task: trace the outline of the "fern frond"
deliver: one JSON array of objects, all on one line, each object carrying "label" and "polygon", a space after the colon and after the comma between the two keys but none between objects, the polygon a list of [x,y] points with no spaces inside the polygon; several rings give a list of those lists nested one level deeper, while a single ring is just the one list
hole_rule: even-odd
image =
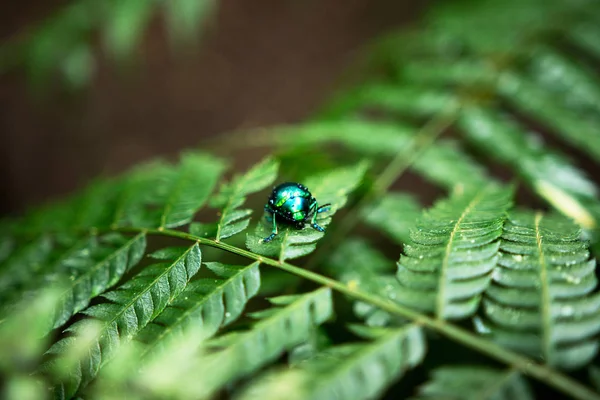
[{"label": "fern frond", "polygon": [[[360,162],[350,167],[342,167],[323,174],[307,178],[303,184],[308,187],[311,192],[320,204],[331,203],[331,208],[326,217],[318,220],[320,225],[325,227],[330,223],[332,215],[346,204],[348,196],[361,182],[368,166],[368,162]],[[262,244],[262,240],[271,233],[265,223],[259,223],[254,231],[246,235],[246,245],[252,251],[258,254],[277,257],[281,260],[296,258],[309,254],[316,248],[316,242],[326,234],[318,231],[307,226],[304,230],[297,230],[281,226],[282,230],[272,242]]]},{"label": "fern frond", "polygon": [[505,224],[500,247],[500,258],[494,271],[492,285],[486,289],[482,317],[476,320],[476,326],[481,333],[488,334],[501,345],[541,358],[548,364],[562,368],[575,368],[589,362],[598,351],[598,342],[595,336],[600,330],[600,295],[591,293],[596,286],[595,260],[589,260],[590,254],[585,243],[580,238],[580,229],[566,218],[558,216],[546,216],[524,212],[513,212]]},{"label": "fern frond", "polygon": [[215,238],[217,241],[228,238],[244,230],[248,226],[252,210],[248,209],[239,209],[244,203],[247,195],[260,191],[273,183],[277,175],[278,167],[279,163],[275,160],[267,157],[266,159],[257,164],[244,174],[233,179],[231,183],[224,185],[216,196],[211,201],[211,206],[217,208],[221,208],[220,219],[216,226]]},{"label": "fern frond", "polygon": [[536,191],[540,195],[563,213],[573,218],[584,227],[592,228],[598,225],[598,220],[600,216],[600,200],[598,200],[599,189],[583,172],[577,169],[563,156],[543,147],[539,142],[539,138],[529,135],[515,123],[506,118],[498,116],[496,112],[479,107],[473,106],[464,108],[460,121],[460,125],[467,138],[493,157],[498,159],[510,165],[517,170]]},{"label": "fern frond", "polygon": [[486,288],[491,278],[490,274],[498,257],[497,252],[505,214],[512,201],[512,191],[491,185],[480,189],[454,193],[449,199],[439,202],[425,214],[411,233],[411,241],[406,246],[398,264],[397,277],[403,289],[400,293],[399,302],[417,309],[434,313],[437,318],[456,319],[471,315],[476,311],[482,293]]},{"label": "fern frond", "polygon": [[266,399],[327,399],[336,400],[377,398],[393,382],[402,376],[406,370],[412,368],[421,363],[426,351],[426,345],[422,329],[414,324],[397,329],[372,329],[361,327],[355,331],[371,341],[341,345],[329,348],[288,370],[268,375],[254,383],[239,396],[240,400],[257,398]]},{"label": "fern frond", "polygon": [[187,154],[182,157],[181,163],[176,170],[166,176],[164,186],[159,186],[158,201],[154,200],[161,208],[159,228],[170,228],[179,226],[189,223],[195,214],[204,204],[208,199],[224,168],[223,162],[211,156],[196,154]]},{"label": "fern frond", "polygon": [[40,236],[25,244],[12,249],[6,260],[0,264],[0,304],[4,306],[8,305],[7,300],[13,298],[24,289],[27,283],[45,264],[51,256],[54,245],[52,239],[49,235],[40,235]]},{"label": "fern frond", "polygon": [[110,303],[95,305],[83,311],[86,316],[93,317],[75,323],[65,330],[75,335],[61,340],[51,347],[47,353],[55,356],[55,364],[60,364],[60,357],[68,352],[78,334],[91,324],[99,320],[99,332],[90,345],[87,355],[71,373],[67,381],[57,383],[56,393],[64,393],[65,397],[72,396],[78,388],[87,384],[97,373],[100,368],[113,357],[120,344],[131,340],[142,328],[159,315],[170,302],[185,289],[189,280],[200,269],[201,255],[199,245],[195,244],[188,248],[166,248],[153,253],[152,257],[164,261],[148,267],[117,289],[103,295]]},{"label": "fern frond", "polygon": [[260,319],[250,330],[242,332],[235,332],[205,343],[208,349],[214,348],[215,352],[205,355],[197,375],[199,382],[190,389],[198,397],[207,396],[224,385],[252,372],[281,355],[281,353],[308,339],[314,327],[328,320],[333,314],[331,292],[329,288],[322,288],[313,292],[300,295],[284,296],[270,299],[272,303],[280,307],[268,309],[253,315]]},{"label": "fern frond", "polygon": [[146,344],[144,354],[168,345],[177,339],[190,329],[195,329],[197,333],[196,340],[199,345],[205,339],[214,335],[221,326],[228,325],[239,317],[249,299],[256,295],[260,286],[259,262],[256,262],[244,267],[232,266],[219,263],[205,263],[205,266],[218,275],[221,279],[204,278],[191,282],[170,305],[139,333],[136,339]]},{"label": "fern frond", "polygon": [[509,400],[534,400],[533,395],[525,380],[517,371],[512,369],[500,370],[478,365],[474,366],[448,366],[436,368],[432,373],[430,380],[419,388],[419,395],[410,399],[419,400],[445,399],[450,400],[486,399]]},{"label": "fern frond", "polygon": [[535,82],[539,86],[553,93],[556,100],[562,100],[563,106],[589,114],[600,116],[600,83],[592,71],[585,66],[576,62],[560,51],[549,46],[539,46],[531,52],[525,73],[528,80]]},{"label": "fern frond", "polygon": [[27,296],[27,292],[35,292],[44,286],[61,284],[62,289],[61,300],[55,311],[54,321],[47,329],[56,328],[63,324],[73,315],[87,306],[92,298],[100,294],[110,287],[116,284],[126,271],[138,263],[145,251],[145,234],[139,234],[132,238],[126,238],[121,235],[114,233],[98,237],[88,235],[78,241],[70,236],[58,236],[54,238],[54,248],[46,262],[38,264],[34,279],[30,276],[24,288],[18,287],[19,282],[12,280],[12,285],[18,285],[6,289],[0,297],[4,303],[19,296]]},{"label": "fern frond", "polygon": [[[498,88],[501,94],[515,106],[525,113],[533,116],[552,131],[583,151],[587,152],[597,160],[600,159],[600,137],[597,133],[597,127],[600,122],[600,114],[587,114],[576,111],[566,105],[567,97],[562,101],[563,96],[558,96],[538,85],[515,71],[504,71],[501,77]],[[589,82],[588,85],[599,85],[594,82]]]},{"label": "fern frond", "polygon": [[[369,293],[375,293],[392,301],[396,301],[403,289],[393,273],[393,263],[366,241],[354,238],[349,238],[337,248],[327,260],[326,265],[328,272],[337,279],[352,288],[362,290]],[[362,301],[355,301],[353,305],[355,314],[369,326],[385,326],[399,321],[399,318]]]},{"label": "fern frond", "polygon": [[140,168],[125,178],[122,189],[116,200],[113,227],[122,227],[126,226],[163,229],[177,227],[189,223],[197,211],[206,203],[226,165],[220,159],[203,154],[188,153],[182,156],[180,164],[173,166],[157,163]]},{"label": "fern frond", "polygon": [[0,370],[6,376],[25,366],[38,363],[51,338],[45,335],[52,324],[51,316],[60,299],[60,287],[43,288],[31,296],[26,297],[16,304],[12,313],[0,320],[0,356]]},{"label": "fern frond", "polygon": [[419,204],[415,198],[408,194],[397,192],[388,192],[378,201],[372,206],[365,208],[363,212],[363,218],[366,223],[374,228],[381,230],[396,243],[400,244],[408,241],[410,229],[414,226],[421,208]]},{"label": "fern frond", "polygon": [[[359,114],[361,110],[371,107],[376,107],[388,110],[397,110],[413,116],[426,117],[440,113],[446,110],[458,109],[460,104],[457,95],[441,90],[432,90],[426,87],[405,85],[399,86],[388,83],[367,83],[357,88],[348,90],[337,96],[318,116],[318,120],[331,121],[347,119]],[[410,60],[407,67],[407,61],[402,62],[403,68],[410,68],[416,60]],[[410,128],[406,127],[402,130],[410,134]]]},{"label": "fern frond", "polygon": [[[359,120],[345,120],[341,121],[312,123],[293,130],[289,135],[279,135],[273,140],[288,144],[313,144],[333,142],[339,143],[352,150],[367,156],[381,157],[381,155],[397,156],[398,153],[405,154],[408,160],[418,150],[417,129],[404,126],[398,123],[370,122]],[[438,140],[426,146],[410,167],[429,180],[446,188],[451,189],[457,185],[468,186],[481,186],[493,180],[484,169],[463,152],[455,141],[443,140]]]},{"label": "fern frond", "polygon": [[141,233],[129,239],[117,234],[100,237],[96,246],[86,249],[84,258],[64,261],[64,267],[58,276],[69,276],[70,278],[61,297],[61,304],[57,309],[53,328],[59,327],[67,321],[71,316],[84,309],[92,299],[117,283],[124,273],[137,264],[143,256],[146,245],[145,234]]}]

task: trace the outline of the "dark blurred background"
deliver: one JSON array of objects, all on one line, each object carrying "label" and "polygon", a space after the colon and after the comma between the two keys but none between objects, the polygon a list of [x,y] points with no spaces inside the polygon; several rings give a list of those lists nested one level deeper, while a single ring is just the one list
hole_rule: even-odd
[{"label": "dark blurred background", "polygon": [[[66,194],[80,187],[98,174],[112,174],[155,156],[175,154],[183,149],[195,146],[203,139],[238,129],[298,121],[310,115],[340,84],[340,77],[360,57],[363,46],[376,36],[392,29],[415,23],[426,7],[428,2],[382,0],[220,0],[216,14],[205,25],[198,43],[176,54],[170,45],[161,19],[155,16],[134,59],[135,63],[124,70],[103,56],[101,46],[95,46],[98,61],[94,78],[86,89],[74,92],[55,84],[41,92],[32,91],[23,72],[18,70],[0,77],[0,186],[0,215],[19,213],[28,207]],[[4,43],[13,40],[38,25],[68,2],[63,0],[24,0],[6,3],[0,16],[0,32]]]}]

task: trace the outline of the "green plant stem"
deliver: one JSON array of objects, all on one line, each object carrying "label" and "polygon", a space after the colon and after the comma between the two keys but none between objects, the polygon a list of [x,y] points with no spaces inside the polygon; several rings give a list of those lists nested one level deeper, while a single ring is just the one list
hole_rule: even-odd
[{"label": "green plant stem", "polygon": [[355,299],[363,301],[390,313],[410,319],[416,323],[433,330],[462,344],[520,371],[524,374],[537,379],[574,398],[582,400],[600,400],[600,394],[596,393],[565,375],[547,366],[539,364],[528,358],[520,355],[453,325],[448,323],[444,320],[430,317],[398,304],[392,301],[351,287],[335,280],[288,263],[261,256],[246,250],[218,241],[199,237],[185,232],[167,229],[151,229],[121,228],[116,231],[131,233],[139,233],[144,232],[150,235],[158,235],[194,241],[198,243],[227,251],[280,269],[328,287]]}]

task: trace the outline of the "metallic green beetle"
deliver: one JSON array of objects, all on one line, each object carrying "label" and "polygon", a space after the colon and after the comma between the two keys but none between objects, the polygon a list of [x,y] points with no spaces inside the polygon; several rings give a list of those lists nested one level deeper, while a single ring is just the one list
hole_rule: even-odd
[{"label": "metallic green beetle", "polygon": [[297,229],[303,229],[306,223],[310,220],[311,227],[322,232],[326,230],[315,222],[318,214],[330,210],[332,204],[326,204],[319,207],[317,201],[306,187],[301,184],[292,182],[287,182],[281,184],[274,188],[264,209],[269,215],[266,217],[272,222],[273,226],[272,232],[267,238],[263,239],[263,243],[269,242],[278,234],[277,221],[293,226]]}]

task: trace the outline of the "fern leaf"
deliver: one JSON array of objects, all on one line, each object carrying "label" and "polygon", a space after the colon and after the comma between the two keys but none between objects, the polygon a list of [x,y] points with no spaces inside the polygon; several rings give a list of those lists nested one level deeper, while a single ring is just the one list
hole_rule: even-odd
[{"label": "fern leaf", "polygon": [[534,397],[525,380],[517,371],[512,369],[500,370],[478,365],[479,366],[446,366],[435,369],[431,375],[431,380],[420,387],[418,396],[411,398],[417,400],[438,399],[443,398],[449,400],[487,399],[508,400],[533,400]]},{"label": "fern leaf", "polygon": [[596,287],[595,260],[589,260],[590,254],[585,243],[580,240],[580,229],[566,218],[558,216],[545,216],[523,212],[511,214],[505,226],[500,247],[500,257],[493,275],[493,283],[486,291],[483,303],[483,318],[476,319],[479,332],[491,334],[491,338],[504,346],[541,358],[547,363],[562,368],[575,368],[589,362],[598,351],[598,343],[594,335],[600,332],[600,295],[589,293]]},{"label": "fern leaf", "polygon": [[534,81],[537,85],[553,93],[556,100],[562,100],[562,104],[566,107],[583,112],[587,114],[600,116],[600,83],[592,71],[573,61],[559,51],[548,46],[538,46],[529,57],[529,61],[526,72],[527,79]]},{"label": "fern leaf", "polygon": [[0,303],[5,307],[7,299],[13,298],[15,294],[24,288],[28,280],[37,273],[48,260],[52,252],[53,246],[53,242],[49,235],[42,235],[28,243],[12,250],[10,255],[0,266]]},{"label": "fern leaf", "polygon": [[91,324],[100,321],[100,330],[88,349],[88,354],[71,373],[67,380],[57,383],[56,393],[65,393],[66,397],[72,396],[79,387],[84,386],[95,376],[100,368],[113,357],[120,344],[128,341],[152,320],[158,316],[167,305],[184,290],[189,280],[200,269],[201,255],[198,245],[194,245],[188,248],[166,248],[153,253],[152,257],[165,261],[148,267],[117,289],[103,295],[110,303],[95,305],[82,312],[86,315],[94,318],[81,320],[70,326],[67,330],[75,335],[62,339],[51,347],[47,354],[56,355],[54,363],[60,365],[60,360],[76,342],[77,335]]},{"label": "fern leaf", "polygon": [[221,174],[224,169],[224,164],[218,159],[204,155],[192,154],[187,154],[182,159],[180,168],[167,178],[166,183],[160,194],[164,196],[165,201],[160,217],[160,223],[159,228],[170,228],[180,226],[190,222],[197,211],[206,202]]},{"label": "fern leaf", "polygon": [[[264,223],[259,223],[256,229],[247,235],[246,244],[251,251],[266,256],[275,256],[282,260],[301,257],[312,252],[316,247],[316,242],[325,235],[309,226],[301,230],[297,230],[281,226],[279,235],[271,242],[262,244],[262,240],[270,234],[270,228]],[[331,203],[331,209],[324,218],[318,219],[320,225],[325,227],[330,223],[332,215],[346,204],[347,198],[352,191],[359,185],[367,169],[368,164],[362,161],[353,166],[339,168],[321,175],[310,177],[304,183],[320,204]]]},{"label": "fern leaf", "polygon": [[422,219],[411,233],[411,241],[406,246],[398,264],[397,277],[403,289],[400,293],[399,302],[417,309],[434,313],[437,318],[445,318],[455,319],[467,317],[475,312],[480,301],[481,294],[486,288],[491,278],[490,274],[496,262],[498,246],[506,211],[511,205],[512,191],[491,185],[477,190],[454,193],[449,199],[437,203],[434,207],[424,214]]},{"label": "fern leaf", "polygon": [[194,394],[200,397],[207,396],[225,384],[252,372],[277,358],[283,352],[308,339],[314,326],[321,324],[332,316],[332,301],[330,288],[322,288],[313,292],[301,295],[279,297],[271,299],[272,303],[282,307],[269,309],[253,315],[261,319],[249,331],[233,333],[207,343],[208,348],[217,346],[222,348],[213,353],[206,355],[198,372],[199,382],[190,390],[199,390]]},{"label": "fern leaf", "polygon": [[204,278],[191,282],[183,292],[155,319],[140,332],[137,339],[147,345],[144,352],[149,352],[174,342],[187,331],[193,328],[198,332],[196,339],[198,345],[203,340],[215,334],[220,327],[229,324],[239,317],[249,299],[256,295],[260,286],[259,262],[256,262],[244,267],[232,266],[219,263],[205,263],[206,266],[222,279]]},{"label": "fern leaf", "polygon": [[138,169],[125,179],[121,193],[117,200],[113,226],[127,226],[153,228],[172,228],[187,224],[191,221],[195,213],[205,204],[224,169],[224,164],[221,160],[207,155],[189,153],[182,157],[180,165],[170,166],[159,163],[151,164]]},{"label": "fern leaf", "polygon": [[[364,155],[379,157],[383,155],[396,156],[400,153],[406,154],[406,158],[410,159],[416,151],[420,151],[415,140],[417,129],[403,126],[397,123],[371,122],[356,120],[347,121],[325,122],[309,124],[295,130],[288,135],[280,135],[274,139],[283,143],[300,144],[314,144],[332,142],[339,143],[352,150]],[[437,140],[422,151],[410,167],[429,180],[446,188],[451,189],[458,185],[465,186],[480,186],[493,180],[485,170],[460,149],[456,142],[445,140]]]},{"label": "fern leaf", "polygon": [[[370,293],[375,293],[392,301],[396,301],[403,289],[393,273],[393,263],[366,241],[354,238],[349,238],[337,248],[326,261],[326,268],[331,275],[351,288]],[[355,314],[369,326],[386,326],[394,322],[400,321],[400,319],[369,304],[361,301],[356,301],[353,306]]]},{"label": "fern leaf", "polygon": [[[346,118],[368,107],[376,107],[388,110],[396,110],[411,115],[426,117],[440,113],[446,110],[457,109],[459,105],[458,97],[450,93],[438,90],[432,90],[424,87],[412,86],[396,86],[384,83],[369,83],[358,88],[344,92],[323,111],[318,116],[320,120],[338,120]],[[410,60],[409,66],[413,66],[414,60]],[[402,68],[407,68],[404,60]]]},{"label": "fern leaf", "polygon": [[46,334],[51,323],[50,317],[60,298],[60,287],[52,287],[43,289],[21,300],[14,308],[14,312],[0,320],[0,356],[0,371],[7,373],[13,373],[24,366],[38,362],[47,346],[50,338]]},{"label": "fern leaf", "polygon": [[272,184],[277,175],[278,166],[278,162],[270,158],[267,158],[253,167],[243,175],[237,177],[229,184],[223,186],[218,194],[211,202],[211,207],[216,207],[221,209],[221,214],[220,219],[217,225],[217,231],[215,237],[217,241],[230,237],[242,231],[248,226],[250,215],[253,210],[239,208],[245,201],[247,195],[257,192]]},{"label": "fern leaf", "polygon": [[566,140],[583,151],[587,152],[596,159],[600,159],[600,137],[597,133],[597,128],[600,118],[582,114],[567,108],[557,100],[557,96],[551,94],[544,90],[516,72],[504,72],[500,81],[499,89],[505,98],[524,112],[537,118],[552,131],[560,135]]},{"label": "fern leaf", "polygon": [[421,208],[416,199],[410,195],[398,192],[389,192],[383,196],[377,203],[370,207],[366,208],[363,214],[363,218],[367,224],[382,231],[396,243],[400,244],[408,241],[410,229],[413,227]]},{"label": "fern leaf", "polygon": [[425,339],[421,327],[410,325],[397,329],[368,329],[362,326],[359,332],[368,332],[368,337],[371,341],[336,346],[322,351],[312,358],[302,362],[292,369],[270,374],[254,383],[239,396],[240,400],[257,398],[266,399],[322,399],[341,400],[377,398],[393,382],[402,376],[407,369],[411,369],[422,362],[426,349]]},{"label": "fern leaf", "polygon": [[86,257],[82,259],[72,260],[65,263],[65,271],[61,271],[61,275],[67,275],[71,278],[62,294],[61,305],[57,307],[54,328],[63,324],[73,315],[82,310],[89,304],[90,300],[117,283],[124,273],[137,264],[144,254],[146,243],[145,234],[141,233],[127,240],[120,235],[107,235],[100,239],[98,246],[85,253]]},{"label": "fern leaf", "polygon": [[460,122],[461,127],[468,139],[494,157],[514,167],[541,196],[562,212],[574,219],[583,226],[591,228],[597,226],[600,215],[600,202],[597,198],[599,192],[597,186],[581,171],[577,169],[562,156],[542,147],[539,143],[539,139],[526,135],[524,131],[508,119],[496,116],[493,111],[483,109],[479,107],[471,106],[463,110]]}]

